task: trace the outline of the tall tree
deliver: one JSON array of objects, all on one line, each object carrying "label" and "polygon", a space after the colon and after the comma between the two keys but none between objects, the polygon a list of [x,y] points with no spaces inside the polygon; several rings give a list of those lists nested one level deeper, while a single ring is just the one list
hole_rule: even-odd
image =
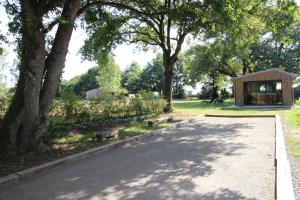
[{"label": "tall tree", "polygon": [[180,59],[175,63],[174,68],[175,75],[174,73],[173,89],[173,93],[172,94],[173,98],[182,99],[186,97],[185,87],[188,83],[187,77],[185,72],[184,71],[183,64]]},{"label": "tall tree", "polygon": [[108,58],[108,59],[98,61],[99,69],[98,75],[96,77],[97,83],[98,81],[98,86],[103,89],[109,91],[113,91],[115,92],[120,91],[121,87],[121,72],[119,67],[115,62],[113,59],[114,58],[110,55]]},{"label": "tall tree", "polygon": [[141,72],[141,76],[140,80],[138,84],[140,85],[141,89],[142,90],[147,91],[158,92],[161,96],[163,91],[164,85],[164,69],[163,65],[162,56],[163,55],[159,54],[150,62],[149,61],[143,70],[142,74]]},{"label": "tall tree", "polygon": [[[11,16],[10,30],[16,33],[16,39],[19,43],[18,47],[18,51],[20,59],[20,72],[15,93],[10,106],[0,125],[0,150],[11,150],[24,151],[35,147],[35,143],[39,139],[43,129],[43,123],[46,119],[53,99],[57,90],[64,65],[67,52],[70,40],[74,27],[76,18],[82,14],[88,9],[96,4],[104,6],[109,4],[112,5],[112,2],[82,0],[56,0],[48,1],[26,0],[7,0],[5,3],[6,10]],[[48,40],[52,29],[55,35],[53,40]],[[54,31],[53,27],[57,27]]]},{"label": "tall tree", "polygon": [[[220,24],[224,24],[227,19],[227,11],[236,3],[231,1],[212,1],[208,0],[200,1],[192,1],[184,0],[180,1],[174,0],[155,0],[151,1],[145,0],[132,0],[130,1],[124,1],[116,2],[114,7],[120,10],[119,15],[116,12],[110,13],[111,10],[94,9],[86,16],[87,26],[89,37],[83,50],[87,57],[106,51],[115,44],[107,38],[113,38],[118,43],[126,41],[132,43],[138,43],[147,46],[152,46],[159,47],[163,53],[164,76],[164,96],[168,103],[165,111],[172,111],[172,89],[174,73],[174,65],[177,60],[186,36],[190,34],[196,35],[206,33],[217,28]],[[107,19],[111,22],[104,26],[102,22],[100,25],[97,21],[101,22],[103,18]],[[101,37],[103,34],[107,36],[105,38]]]},{"label": "tall tree", "polygon": [[127,89],[129,93],[138,93],[140,90],[141,92],[141,87],[139,83],[141,82],[140,77],[143,70],[142,69],[138,64],[139,63],[133,62],[122,74],[122,79],[121,83],[123,87]]}]

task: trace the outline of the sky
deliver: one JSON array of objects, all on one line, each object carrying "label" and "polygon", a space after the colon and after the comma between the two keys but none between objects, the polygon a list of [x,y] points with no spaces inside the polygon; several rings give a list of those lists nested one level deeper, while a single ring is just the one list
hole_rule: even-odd
[{"label": "sky", "polygon": [[[73,32],[72,37],[70,43],[68,54],[66,60],[66,64],[63,75],[63,79],[68,80],[75,76],[86,72],[91,67],[95,66],[95,63],[93,62],[82,61],[79,53],[80,47],[84,44],[84,40],[86,36],[83,29],[78,29]],[[151,50],[145,52],[137,49],[135,45],[127,45],[120,45],[113,51],[114,59],[120,67],[122,71],[123,70],[134,61],[135,61],[142,66],[146,65],[150,61],[154,58],[156,54]]]},{"label": "sky", "polygon": [[[62,77],[65,80],[69,80],[75,76],[82,74],[88,71],[92,67],[96,65],[94,62],[84,61],[81,58],[79,51],[84,42],[86,35],[83,29],[75,29],[73,32],[69,47],[64,70]],[[127,45],[119,45],[113,52],[115,60],[122,70],[123,70],[134,61],[135,61],[142,66],[144,66],[155,57],[156,53],[151,50],[146,52],[139,50],[133,45]],[[9,73],[9,68],[13,66],[16,58],[16,53],[13,51],[14,43],[4,44],[4,49],[6,50],[5,57],[5,62],[7,63],[8,67],[5,71],[9,85],[12,85],[11,80],[12,78]],[[3,7],[0,5],[0,33],[5,34],[8,30],[7,26],[9,19]],[[12,37],[8,36],[8,39],[12,41]]]}]

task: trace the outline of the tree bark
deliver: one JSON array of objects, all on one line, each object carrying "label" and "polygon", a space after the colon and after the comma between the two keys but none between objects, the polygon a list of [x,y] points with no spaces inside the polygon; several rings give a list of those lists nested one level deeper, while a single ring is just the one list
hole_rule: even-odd
[{"label": "tree bark", "polygon": [[40,14],[38,6],[34,0],[25,0],[21,2],[21,21],[22,25],[21,30],[22,37],[21,50],[21,66],[19,78],[16,91],[12,100],[12,102],[2,122],[0,129],[0,136],[1,148],[5,148],[5,150],[26,150],[35,140],[34,130],[38,127],[39,115],[39,96],[45,60],[45,39],[42,21],[42,15]]},{"label": "tree bark", "polygon": [[51,107],[52,101],[56,94],[63,68],[64,68],[65,59],[68,51],[69,44],[72,34],[76,17],[77,12],[80,6],[80,0],[67,0],[63,9],[62,16],[66,23],[61,23],[58,27],[53,45],[50,54],[47,56],[45,64],[45,77],[42,90],[40,96],[40,115],[42,120],[44,121]]},{"label": "tree bark", "polygon": [[167,104],[164,111],[167,113],[168,113],[173,111],[172,104],[172,99],[173,81],[173,75],[174,77],[173,67],[175,62],[172,62],[171,58],[167,55],[164,55],[163,58],[163,62],[165,70],[164,88],[164,98],[167,102]]},{"label": "tree bark", "polygon": [[45,43],[45,36],[44,27],[42,23],[42,18],[45,13],[42,13],[37,2],[33,0],[25,0],[21,2],[21,18],[22,28],[21,32],[22,36],[20,77],[17,84],[17,88],[11,104],[1,124],[0,131],[0,150],[23,152],[35,147],[40,135],[39,135],[42,123],[51,106],[51,103],[55,95],[64,64],[77,13],[80,6],[80,0],[67,0],[65,1],[61,17],[65,20],[59,24],[50,54],[46,58]]}]

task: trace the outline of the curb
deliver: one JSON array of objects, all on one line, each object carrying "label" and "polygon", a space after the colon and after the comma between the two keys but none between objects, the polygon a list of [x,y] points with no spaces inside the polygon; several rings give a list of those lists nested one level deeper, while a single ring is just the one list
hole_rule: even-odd
[{"label": "curb", "polygon": [[4,188],[10,185],[15,184],[25,179],[27,179],[39,174],[52,168],[84,158],[96,153],[102,153],[114,148],[122,147],[126,145],[132,144],[137,141],[157,135],[159,135],[167,131],[174,130],[172,129],[178,128],[187,123],[192,122],[202,116],[196,116],[196,117],[173,124],[165,128],[159,129],[152,131],[148,131],[142,134],[109,144],[104,145],[97,147],[78,153],[58,159],[38,166],[34,167],[12,174],[0,178],[0,188]]},{"label": "curb", "polygon": [[276,165],[276,199],[279,200],[295,200],[295,199],[292,180],[291,175],[289,160],[287,156],[286,148],[283,130],[281,122],[280,117],[281,116],[277,115],[275,117],[276,128],[275,126],[275,131],[276,155],[275,159]]},{"label": "curb", "polygon": [[295,200],[294,191],[291,175],[289,160],[287,156],[285,141],[282,125],[279,115],[214,115],[206,114],[203,116],[208,117],[262,117],[271,117],[275,118],[275,169],[276,167],[275,176],[275,199],[280,200]]}]

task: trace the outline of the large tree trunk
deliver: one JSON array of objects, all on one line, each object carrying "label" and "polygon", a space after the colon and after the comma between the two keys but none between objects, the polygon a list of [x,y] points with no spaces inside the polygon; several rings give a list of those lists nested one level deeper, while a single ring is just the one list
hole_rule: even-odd
[{"label": "large tree trunk", "polygon": [[51,107],[52,101],[56,94],[63,68],[64,68],[65,60],[68,49],[69,44],[72,34],[77,12],[79,8],[80,4],[80,0],[67,0],[64,7],[62,15],[66,22],[67,23],[61,23],[58,28],[53,45],[52,49],[46,60],[45,66],[46,72],[45,78],[42,90],[40,96],[40,115],[43,121],[44,121]]},{"label": "large tree trunk", "polygon": [[21,69],[16,91],[9,109],[1,123],[0,132],[0,139],[2,150],[13,150],[22,151],[29,150],[29,147],[34,148],[39,136],[41,126],[44,119],[49,110],[57,89],[67,53],[69,43],[72,33],[77,11],[80,5],[80,0],[66,0],[63,8],[62,17],[65,20],[59,24],[52,48],[50,53],[46,59],[45,46],[45,37],[44,28],[42,22],[42,15],[35,0],[23,0],[21,5],[22,27],[22,40]]},{"label": "large tree trunk", "polygon": [[42,22],[42,16],[40,15],[38,5],[32,0],[21,1],[21,20],[22,24],[21,31],[22,36],[21,53],[21,66],[19,78],[16,91],[11,104],[2,122],[0,129],[0,136],[1,148],[9,149],[16,150],[14,149],[24,150],[32,144],[35,139],[34,130],[37,128],[39,119],[39,96],[45,60],[45,40]]},{"label": "large tree trunk", "polygon": [[164,88],[164,98],[167,102],[167,104],[164,111],[168,113],[173,111],[172,104],[172,96],[173,82],[173,78],[174,74],[173,69],[174,62],[171,61],[171,58],[165,55],[163,57],[163,62],[165,70]]}]

